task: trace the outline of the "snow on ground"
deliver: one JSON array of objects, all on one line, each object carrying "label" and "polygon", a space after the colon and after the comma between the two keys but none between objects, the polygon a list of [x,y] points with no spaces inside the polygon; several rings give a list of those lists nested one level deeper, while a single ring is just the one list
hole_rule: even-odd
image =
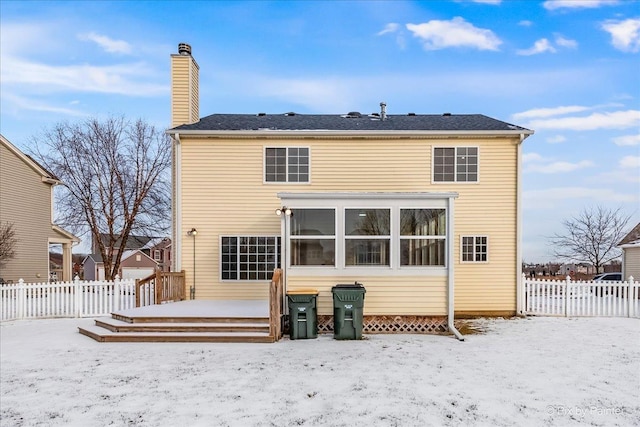
[{"label": "snow on ground", "polygon": [[367,335],[363,341],[337,341],[327,334],[313,340],[283,340],[275,344],[99,343],[79,334],[76,327],[93,323],[91,319],[23,320],[0,324],[0,426],[7,426],[462,426],[573,426],[640,426],[640,320],[623,318],[530,318],[522,319],[477,321],[487,332],[468,336],[464,343],[447,336],[417,335]]}]

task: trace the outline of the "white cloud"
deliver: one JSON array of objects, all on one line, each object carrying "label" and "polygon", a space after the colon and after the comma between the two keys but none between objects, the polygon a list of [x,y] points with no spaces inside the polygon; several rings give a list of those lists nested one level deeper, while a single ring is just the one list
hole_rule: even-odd
[{"label": "white cloud", "polygon": [[571,117],[544,119],[533,120],[526,124],[525,127],[537,130],[546,129],[561,129],[583,131],[601,129],[621,129],[640,126],[640,110],[628,110],[608,113],[594,113],[588,116],[578,117]]},{"label": "white cloud", "polygon": [[538,40],[537,40],[531,48],[518,50],[515,52],[519,55],[527,56],[534,55],[547,52],[555,53],[556,49],[552,46],[548,39],[543,38]]},{"label": "white cloud", "polygon": [[376,35],[380,36],[383,35],[396,32],[399,28],[399,24],[395,23],[389,23],[385,25],[384,29],[377,33]]},{"label": "white cloud", "polygon": [[565,137],[561,135],[554,135],[556,136],[551,136],[546,139],[547,142],[551,144],[556,144],[565,142],[567,140],[566,137]]},{"label": "white cloud", "polygon": [[80,40],[87,40],[95,42],[97,44],[107,52],[112,53],[129,54],[132,52],[132,48],[130,44],[125,41],[121,40],[114,40],[106,36],[98,34],[94,32],[83,34],[78,35]]},{"label": "white cloud", "polygon": [[490,50],[497,51],[499,46],[502,42],[491,30],[478,28],[460,17],[456,17],[449,21],[439,20],[433,20],[425,23],[417,24],[407,24],[406,28],[413,33],[414,36],[422,40],[425,50],[436,50],[453,47],[469,47],[481,50]]},{"label": "white cloud", "polygon": [[555,38],[555,43],[559,46],[567,48],[574,49],[578,47],[578,45],[577,41],[565,38],[560,34],[554,34]]},{"label": "white cloud", "polygon": [[[87,116],[88,114],[85,112],[78,110],[50,105],[44,102],[34,99],[30,99],[22,96],[18,96],[4,91],[3,96],[4,100],[9,102],[14,107],[16,107],[22,110],[60,114],[77,117]],[[70,104],[74,105],[75,101]]]},{"label": "white cloud", "polygon": [[632,135],[627,135],[613,138],[613,141],[616,145],[621,146],[631,146],[640,145],[640,134],[634,134]]},{"label": "white cloud", "polygon": [[563,161],[550,163],[540,163],[530,164],[524,168],[524,172],[530,172],[547,174],[564,173],[586,168],[594,166],[594,163],[588,160],[584,160],[576,163],[566,162]]},{"label": "white cloud", "polygon": [[637,170],[640,169],[640,156],[624,156],[619,162],[619,167],[624,169],[633,168]]},{"label": "white cloud", "polygon": [[538,162],[543,161],[544,159],[540,154],[536,153],[525,153],[522,158],[523,163]]},{"label": "white cloud", "polygon": [[616,190],[616,187],[610,188],[576,187],[558,187],[554,188],[548,188],[537,190],[523,191],[523,201],[525,205],[525,210],[541,209],[556,208],[559,201],[579,199],[589,199],[600,204],[607,202],[621,203],[628,202],[637,202],[638,198],[637,195],[621,193]]},{"label": "white cloud", "polygon": [[561,107],[547,108],[542,108],[529,110],[522,112],[513,114],[512,118],[516,120],[535,118],[551,117],[554,116],[567,114],[585,111],[590,109],[590,107],[578,106],[559,106]]},{"label": "white cloud", "polygon": [[618,0],[548,0],[543,3],[543,7],[548,10],[552,10],[564,8],[597,8],[603,6],[610,5],[614,5],[618,3]]},{"label": "white cloud", "polygon": [[169,89],[166,85],[156,84],[149,82],[149,78],[152,72],[144,63],[130,63],[105,66],[81,65],[66,65],[60,66],[31,62],[14,57],[3,57],[3,66],[0,70],[0,78],[3,83],[18,84],[32,86],[40,92],[63,91],[95,92],[102,93],[114,93],[132,96],[153,96],[167,93]]},{"label": "white cloud", "polygon": [[615,48],[624,52],[636,52],[640,51],[640,18],[628,19],[621,21],[609,20],[602,24],[602,29],[610,33],[612,40],[612,44]]},{"label": "white cloud", "polygon": [[518,25],[526,27],[529,27],[533,25],[533,22],[528,20],[521,20],[518,24]]}]

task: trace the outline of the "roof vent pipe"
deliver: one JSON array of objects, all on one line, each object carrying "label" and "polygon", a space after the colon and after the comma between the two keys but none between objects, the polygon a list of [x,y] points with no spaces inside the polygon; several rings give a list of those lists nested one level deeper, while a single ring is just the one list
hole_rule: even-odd
[{"label": "roof vent pipe", "polygon": [[380,103],[381,111],[380,116],[382,121],[386,120],[386,104],[384,101]]},{"label": "roof vent pipe", "polygon": [[192,55],[191,54],[191,47],[189,44],[185,43],[180,43],[178,46],[178,51],[179,55],[188,56]]}]

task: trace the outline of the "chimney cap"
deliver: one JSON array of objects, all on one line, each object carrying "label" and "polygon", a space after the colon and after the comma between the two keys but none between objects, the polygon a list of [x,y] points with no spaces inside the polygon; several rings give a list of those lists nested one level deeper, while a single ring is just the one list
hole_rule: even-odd
[{"label": "chimney cap", "polygon": [[178,53],[181,55],[186,55],[190,56],[191,54],[191,47],[189,44],[185,43],[179,43],[178,48]]}]

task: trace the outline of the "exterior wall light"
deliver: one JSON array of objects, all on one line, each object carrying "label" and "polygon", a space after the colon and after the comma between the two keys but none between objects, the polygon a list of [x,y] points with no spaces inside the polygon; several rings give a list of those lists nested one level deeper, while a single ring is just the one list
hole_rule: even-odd
[{"label": "exterior wall light", "polygon": [[277,216],[281,216],[284,212],[284,215],[288,217],[292,215],[292,210],[289,208],[285,206],[278,208],[274,211]]},{"label": "exterior wall light", "polygon": [[192,228],[191,230],[187,231],[187,233],[185,233],[189,236],[194,236],[194,238],[197,234],[197,232],[196,228]]}]

